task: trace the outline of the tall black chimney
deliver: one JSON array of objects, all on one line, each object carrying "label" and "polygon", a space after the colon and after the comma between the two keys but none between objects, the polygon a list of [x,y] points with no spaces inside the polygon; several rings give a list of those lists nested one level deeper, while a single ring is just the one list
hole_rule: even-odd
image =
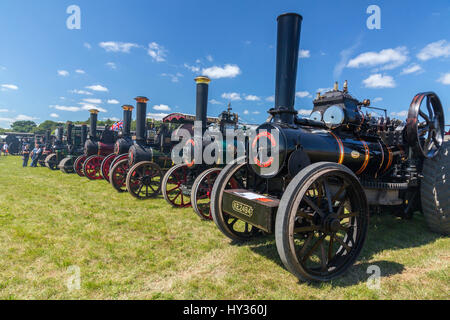
[{"label": "tall black chimney", "polygon": [[68,121],[67,124],[67,143],[68,145],[72,145],[73,143],[72,136],[73,126],[72,122]]},{"label": "tall black chimney", "polygon": [[45,144],[50,144],[51,136],[51,130],[49,129],[46,130],[45,140]]},{"label": "tall black chimney", "polygon": [[123,124],[122,135],[123,137],[127,137],[130,136],[131,125],[132,119],[132,111],[134,108],[133,106],[129,105],[124,105],[122,106],[123,110]]},{"label": "tall black chimney", "polygon": [[140,96],[135,98],[137,102],[136,126],[136,141],[139,142],[144,142],[145,140],[145,134],[146,114],[147,104],[148,98]]},{"label": "tall black chimney", "polygon": [[207,114],[208,94],[208,90],[209,84],[211,80],[205,76],[200,76],[194,79],[197,84],[196,103],[196,121],[202,121],[202,133],[206,132],[207,122]]},{"label": "tall black chimney", "polygon": [[277,42],[276,75],[275,102],[274,122],[293,123],[296,112],[294,108],[295,100],[296,83],[298,60],[300,36],[302,19],[301,15],[294,13],[281,14],[277,19],[278,23]]},{"label": "tall black chimney", "polygon": [[95,139],[97,135],[97,120],[99,111],[96,109],[91,109],[90,112],[90,137],[91,139]]},{"label": "tall black chimney", "polygon": [[57,141],[62,142],[63,140],[63,134],[64,130],[63,126],[59,126],[58,128],[57,137]]},{"label": "tall black chimney", "polygon": [[84,146],[87,139],[87,126],[88,125],[84,124],[81,127],[81,145]]}]

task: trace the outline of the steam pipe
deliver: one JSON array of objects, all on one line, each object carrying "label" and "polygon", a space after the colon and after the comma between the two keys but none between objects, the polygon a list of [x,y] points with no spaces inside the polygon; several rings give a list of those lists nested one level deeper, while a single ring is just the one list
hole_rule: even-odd
[{"label": "steam pipe", "polygon": [[136,141],[139,142],[144,142],[145,140],[146,111],[147,107],[148,98],[140,96],[135,98],[137,102],[136,127]]},{"label": "steam pipe", "polygon": [[202,125],[202,133],[206,132],[207,122],[207,112],[208,96],[208,92],[209,84],[211,80],[205,76],[200,76],[194,79],[197,84],[196,103],[196,121],[201,121]]},{"label": "steam pipe", "polygon": [[294,13],[281,14],[277,19],[278,23],[277,40],[276,76],[275,97],[275,107],[272,111],[275,122],[294,123],[294,119],[296,112],[294,108],[295,100],[296,82],[298,62],[300,36],[302,19],[301,15]]},{"label": "steam pipe", "polygon": [[123,110],[123,124],[122,135],[123,137],[130,136],[131,129],[132,115],[132,111],[134,108],[133,106],[129,105],[124,105],[122,106]]}]

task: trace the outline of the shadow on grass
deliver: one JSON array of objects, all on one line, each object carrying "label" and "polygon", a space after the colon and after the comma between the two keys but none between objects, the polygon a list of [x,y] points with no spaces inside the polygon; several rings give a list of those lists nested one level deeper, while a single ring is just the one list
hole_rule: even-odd
[{"label": "shadow on grass", "polygon": [[[367,272],[368,266],[375,265],[380,268],[382,277],[390,276],[396,274],[402,273],[404,269],[403,265],[399,263],[383,260],[370,262],[364,262],[371,259],[377,254],[383,251],[390,250],[398,250],[419,247],[434,242],[441,237],[437,234],[433,233],[427,228],[426,223],[422,214],[416,213],[413,220],[405,220],[389,215],[376,215],[371,217],[368,234],[362,251],[355,265],[350,268],[343,276],[339,277],[331,282],[332,287],[344,287],[358,284],[366,281],[371,276]],[[247,243],[241,243],[233,242],[232,245],[242,245],[249,246],[251,250],[258,254],[266,257],[284,268],[277,251],[274,236],[271,235],[267,236],[263,236]],[[311,286],[320,287],[322,283],[310,283]]]}]

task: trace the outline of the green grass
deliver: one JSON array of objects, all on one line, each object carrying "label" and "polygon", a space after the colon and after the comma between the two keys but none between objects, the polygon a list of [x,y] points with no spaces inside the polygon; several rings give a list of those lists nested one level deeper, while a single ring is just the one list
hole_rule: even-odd
[{"label": "green grass", "polygon": [[[371,218],[369,236],[359,260],[344,276],[330,283],[309,284],[300,282],[282,267],[272,235],[244,245],[233,244],[221,234],[212,222],[200,221],[190,208],[179,210],[171,209],[162,198],[140,202],[127,194],[119,194],[104,181],[89,181],[76,175],[67,175],[44,168],[21,168],[19,157],[0,157],[0,299],[428,299],[449,299],[450,285],[450,239],[436,235],[428,230],[422,215],[416,214],[412,221],[406,221],[390,216],[375,216]],[[379,265],[382,276],[380,289],[370,289],[366,286],[368,265]],[[66,282],[71,275],[68,271],[69,266],[78,266],[81,271],[81,290],[67,290]]]}]

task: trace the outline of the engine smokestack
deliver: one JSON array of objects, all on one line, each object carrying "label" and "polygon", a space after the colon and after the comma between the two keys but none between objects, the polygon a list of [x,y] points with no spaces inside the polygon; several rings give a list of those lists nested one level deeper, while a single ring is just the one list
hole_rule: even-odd
[{"label": "engine smokestack", "polygon": [[63,133],[64,129],[63,126],[59,126],[58,128],[57,135],[57,141],[62,142],[63,140]]},{"label": "engine smokestack", "polygon": [[68,121],[70,122],[67,122],[67,143],[68,145],[72,145],[73,143],[72,133],[73,131],[73,126],[72,122]]},{"label": "engine smokestack", "polygon": [[90,137],[91,139],[95,139],[97,135],[97,120],[99,111],[96,109],[91,109],[90,112]]},{"label": "engine smokestack", "polygon": [[277,40],[276,76],[275,99],[275,109],[273,111],[275,122],[293,123],[296,112],[294,108],[295,101],[296,83],[298,60],[300,36],[302,19],[301,15],[294,13],[281,14],[277,19],[278,23]]},{"label": "engine smokestack", "polygon": [[87,135],[88,129],[87,131],[87,126],[88,125],[84,124],[81,127],[81,144],[83,147],[87,139]]},{"label": "engine smokestack", "polygon": [[197,83],[196,106],[196,121],[202,121],[202,133],[206,132],[207,120],[207,112],[208,96],[208,92],[209,84],[211,80],[205,76],[200,76],[194,79]]},{"label": "engine smokestack", "polygon": [[47,129],[45,137],[45,144],[50,144],[51,136],[51,130],[49,129]]},{"label": "engine smokestack", "polygon": [[145,140],[145,133],[146,115],[147,103],[149,99],[145,97],[140,96],[135,98],[137,102],[136,127],[136,141],[140,142],[144,142]]},{"label": "engine smokestack", "polygon": [[123,110],[123,124],[122,135],[123,137],[130,136],[131,129],[132,115],[132,111],[134,108],[133,106],[129,105],[124,105],[122,106]]}]

